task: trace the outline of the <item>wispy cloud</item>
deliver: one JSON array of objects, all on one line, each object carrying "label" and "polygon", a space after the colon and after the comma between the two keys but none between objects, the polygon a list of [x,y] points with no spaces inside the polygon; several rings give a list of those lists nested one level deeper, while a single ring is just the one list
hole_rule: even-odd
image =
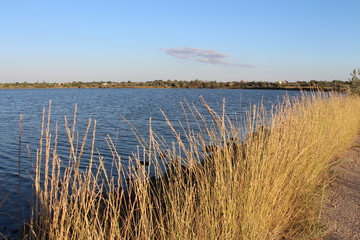
[{"label": "wispy cloud", "polygon": [[246,67],[252,67],[252,65],[246,64],[241,64],[231,63],[225,60],[229,57],[225,54],[215,51],[217,50],[209,49],[204,49],[188,47],[184,47],[180,48],[161,49],[159,49],[176,58],[190,60],[199,62],[225,66]]}]

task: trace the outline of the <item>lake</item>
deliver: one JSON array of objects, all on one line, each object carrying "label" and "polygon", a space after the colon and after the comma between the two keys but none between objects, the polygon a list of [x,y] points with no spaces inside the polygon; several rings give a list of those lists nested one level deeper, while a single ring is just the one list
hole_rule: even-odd
[{"label": "lake", "polygon": [[[160,109],[165,113],[170,120],[174,122],[174,127],[181,127],[177,122],[185,119],[180,103],[185,101],[191,105],[195,105],[204,115],[208,116],[199,97],[202,96],[213,109],[220,113],[222,109],[224,98],[226,103],[226,112],[233,118],[243,117],[246,111],[253,105],[262,102],[268,108],[282,100],[285,95],[296,96],[301,94],[297,91],[269,90],[192,89],[24,89],[4,90],[0,89],[0,202],[0,232],[15,232],[16,226],[21,215],[29,216],[29,202],[32,190],[31,172],[33,171],[36,151],[39,147],[39,141],[41,128],[42,110],[52,99],[51,117],[52,129],[57,121],[59,125],[59,154],[67,155],[67,140],[64,130],[64,116],[68,116],[70,123],[73,118],[74,106],[78,105],[77,118],[77,130],[81,139],[89,118],[96,119],[97,123],[96,146],[104,156],[111,154],[104,139],[108,135],[113,139],[122,158],[125,163],[130,155],[136,151],[137,141],[131,130],[131,128],[124,118],[132,124],[146,137],[149,130],[149,118],[151,118],[152,129],[159,135],[170,141],[173,135],[166,123]],[[22,115],[21,143],[19,148],[20,124],[20,115]],[[20,198],[18,184],[20,180],[22,196]],[[19,212],[19,198],[24,199]],[[19,149],[20,151],[20,170],[19,167]]]}]

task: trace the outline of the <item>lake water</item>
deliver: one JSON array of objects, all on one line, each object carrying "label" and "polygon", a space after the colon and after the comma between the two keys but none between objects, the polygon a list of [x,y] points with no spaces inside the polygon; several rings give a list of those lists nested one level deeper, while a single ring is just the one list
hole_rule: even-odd
[{"label": "lake water", "polygon": [[[300,95],[298,91],[266,90],[183,89],[25,89],[23,90],[0,90],[0,211],[0,232],[15,232],[16,226],[22,213],[19,212],[19,190],[18,185],[20,172],[21,190],[24,199],[30,199],[32,188],[32,183],[30,175],[33,170],[36,150],[39,146],[42,112],[43,107],[47,107],[50,100],[52,100],[51,119],[52,123],[58,122],[61,129],[63,129],[65,114],[71,122],[75,105],[78,104],[77,130],[83,134],[89,118],[97,120],[96,146],[103,155],[110,154],[104,139],[109,134],[114,141],[124,161],[135,151],[138,143],[129,126],[121,116],[130,121],[145,137],[149,130],[149,118],[151,117],[153,131],[171,141],[172,134],[160,111],[161,108],[170,120],[178,127],[177,120],[185,120],[180,103],[186,101],[191,105],[195,105],[206,116],[206,112],[198,96],[202,96],[215,111],[221,112],[224,98],[226,101],[226,111],[231,116],[244,116],[244,112],[253,104],[263,103],[268,107],[281,101],[286,94],[291,96]],[[60,129],[59,136],[59,152],[65,154],[67,141],[64,131]],[[22,128],[21,147],[19,148],[19,129],[20,115],[22,115]],[[20,210],[29,216],[29,204],[25,201],[24,206]],[[19,170],[19,149],[21,157]]]}]

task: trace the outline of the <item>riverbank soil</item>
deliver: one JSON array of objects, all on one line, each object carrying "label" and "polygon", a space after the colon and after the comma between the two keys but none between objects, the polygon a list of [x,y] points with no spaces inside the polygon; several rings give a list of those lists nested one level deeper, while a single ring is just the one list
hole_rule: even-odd
[{"label": "riverbank soil", "polygon": [[329,233],[325,240],[360,240],[360,135],[351,148],[341,158],[345,161],[335,169],[337,176],[335,180],[330,185],[328,191],[328,198],[324,213],[325,217],[329,222]]}]

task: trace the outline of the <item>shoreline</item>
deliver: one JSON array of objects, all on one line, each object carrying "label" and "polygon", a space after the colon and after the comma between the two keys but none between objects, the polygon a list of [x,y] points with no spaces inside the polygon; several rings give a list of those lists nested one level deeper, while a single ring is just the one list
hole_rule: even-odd
[{"label": "shoreline", "polygon": [[321,89],[317,88],[295,88],[297,87],[291,88],[185,88],[163,87],[152,87],[141,86],[137,87],[47,87],[41,88],[33,87],[21,88],[23,87],[17,88],[13,87],[7,88],[0,87],[0,90],[24,90],[29,89],[33,90],[38,89],[187,89],[189,90],[194,89],[198,89],[225,90],[275,90],[296,91],[320,91],[329,92],[333,91],[338,92],[347,92],[344,90],[337,90],[330,88]]}]

